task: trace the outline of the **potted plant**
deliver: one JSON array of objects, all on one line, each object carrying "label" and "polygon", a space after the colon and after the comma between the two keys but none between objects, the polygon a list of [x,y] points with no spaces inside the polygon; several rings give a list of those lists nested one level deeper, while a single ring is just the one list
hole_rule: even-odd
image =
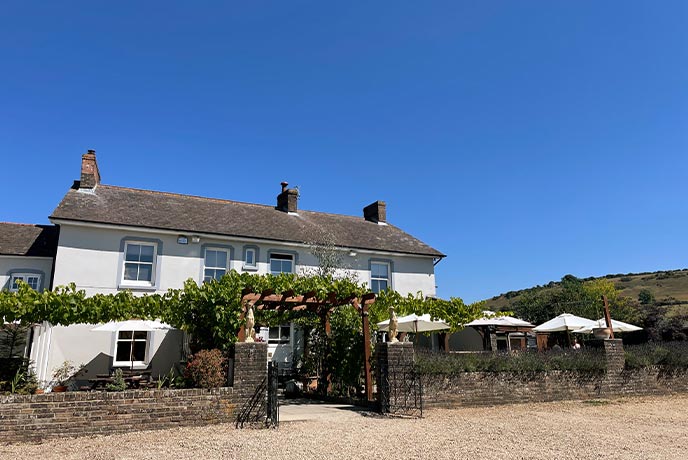
[{"label": "potted plant", "polygon": [[78,367],[74,365],[69,361],[64,361],[59,367],[54,370],[53,375],[53,383],[52,392],[63,392],[67,391],[67,382],[71,379],[80,371],[83,366]]}]

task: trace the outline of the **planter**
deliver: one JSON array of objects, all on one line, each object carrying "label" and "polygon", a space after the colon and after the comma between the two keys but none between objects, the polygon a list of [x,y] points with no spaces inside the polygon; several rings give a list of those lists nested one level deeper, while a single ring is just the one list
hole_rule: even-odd
[{"label": "planter", "polygon": [[34,394],[44,394],[44,389],[39,388],[34,391]]},{"label": "planter", "polygon": [[611,336],[611,332],[610,328],[604,327],[606,328],[594,328],[592,329],[593,335],[596,339],[607,339]]},{"label": "planter", "polygon": [[51,391],[54,393],[58,393],[65,392],[67,391],[68,387],[63,385],[56,385],[58,386],[54,386]]}]

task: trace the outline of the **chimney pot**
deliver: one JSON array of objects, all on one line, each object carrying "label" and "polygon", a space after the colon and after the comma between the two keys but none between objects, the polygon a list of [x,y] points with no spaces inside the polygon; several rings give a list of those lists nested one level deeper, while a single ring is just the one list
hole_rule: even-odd
[{"label": "chimney pot", "polygon": [[87,153],[82,155],[80,184],[79,188],[84,189],[94,189],[100,182],[100,176],[95,153],[95,150],[88,150]]},{"label": "chimney pot", "polygon": [[363,208],[363,212],[365,220],[377,223],[386,223],[386,203],[383,201],[377,201]]},{"label": "chimney pot", "polygon": [[288,191],[287,190],[288,182],[284,181],[282,183],[281,181],[282,192]]}]

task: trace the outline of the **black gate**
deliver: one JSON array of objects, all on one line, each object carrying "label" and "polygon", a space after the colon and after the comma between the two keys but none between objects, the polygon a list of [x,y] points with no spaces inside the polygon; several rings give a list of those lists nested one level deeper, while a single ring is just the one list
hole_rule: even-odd
[{"label": "black gate", "polygon": [[396,416],[421,418],[423,414],[423,391],[421,377],[413,364],[401,366],[390,366],[386,369],[381,380],[382,388],[379,389],[380,409],[381,413]]},{"label": "black gate", "polygon": [[273,362],[268,362],[267,389],[267,403],[266,426],[276,428],[279,424],[279,413],[278,390],[279,370],[278,366],[273,364]]}]

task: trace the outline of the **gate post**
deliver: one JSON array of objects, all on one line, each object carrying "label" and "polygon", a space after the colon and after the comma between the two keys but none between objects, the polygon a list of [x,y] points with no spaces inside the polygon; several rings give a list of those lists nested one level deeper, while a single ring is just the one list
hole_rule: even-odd
[{"label": "gate post", "polygon": [[234,364],[234,390],[241,408],[239,412],[238,420],[241,424],[264,421],[266,413],[267,381],[267,343],[255,342],[238,342],[234,344],[235,349]]},{"label": "gate post", "polygon": [[377,354],[377,385],[379,404],[379,409],[381,413],[390,413],[392,407],[397,406],[400,398],[406,398],[406,395],[399,394],[407,389],[408,385],[404,380],[409,376],[409,369],[414,365],[414,352],[413,343],[409,342],[398,342],[394,343],[386,342],[376,344]]}]

